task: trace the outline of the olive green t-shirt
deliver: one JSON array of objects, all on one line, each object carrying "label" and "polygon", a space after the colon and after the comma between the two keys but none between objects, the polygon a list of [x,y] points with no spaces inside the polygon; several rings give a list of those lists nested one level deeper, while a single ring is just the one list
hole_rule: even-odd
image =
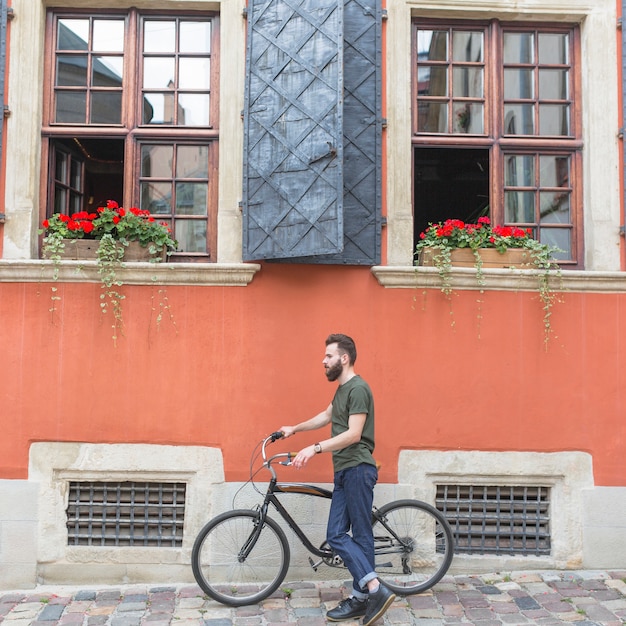
[{"label": "olive green t-shirt", "polygon": [[341,450],[333,451],[333,466],[335,472],[364,463],[376,465],[372,455],[374,448],[374,403],[372,393],[367,383],[356,374],[353,378],[338,387],[332,402],[332,422],[331,435],[335,436],[348,430],[348,423],[350,415],[359,414],[365,414],[366,418],[360,441]]}]

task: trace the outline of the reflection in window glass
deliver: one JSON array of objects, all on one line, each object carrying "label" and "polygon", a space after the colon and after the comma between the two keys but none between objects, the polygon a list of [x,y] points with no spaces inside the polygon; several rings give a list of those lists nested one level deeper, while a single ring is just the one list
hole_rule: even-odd
[{"label": "reflection in window glass", "polygon": [[159,182],[142,182],[141,187],[140,209],[147,210],[151,213],[161,215],[170,215],[171,209],[172,187],[171,183]]},{"label": "reflection in window glass", "polygon": [[483,76],[484,72],[482,68],[462,67],[453,67],[453,92],[456,97],[465,97],[482,98],[484,94],[483,87]]},{"label": "reflection in window glass", "polygon": [[122,95],[121,92],[94,92],[92,96],[92,106],[90,123],[97,124],[121,124]]},{"label": "reflection in window glass", "polygon": [[93,44],[92,49],[96,52],[123,52],[124,48],[124,22],[121,20],[103,20],[95,19],[93,27]]},{"label": "reflection in window glass", "polygon": [[569,53],[568,49],[569,43],[569,38],[567,34],[551,33],[540,33],[538,36],[538,60],[540,64],[547,65],[567,65],[569,62]]},{"label": "reflection in window glass", "polygon": [[426,102],[418,105],[418,130],[421,132],[446,133],[448,128],[447,107],[447,103]]},{"label": "reflection in window glass", "polygon": [[92,86],[117,87],[122,87],[123,57],[119,56],[99,56],[93,58],[93,70]]},{"label": "reflection in window glass", "polygon": [[199,178],[208,179],[208,147],[203,145],[198,146],[192,145],[179,145],[177,152],[178,156],[176,166],[176,174],[177,178]]},{"label": "reflection in window glass", "polygon": [[179,125],[194,126],[210,126],[209,111],[210,98],[208,94],[185,94],[181,93],[179,96]]},{"label": "reflection in window glass", "polygon": [[181,89],[208,89],[210,86],[210,58],[181,58],[179,62],[179,68],[178,87]]},{"label": "reflection in window glass", "polygon": [[556,135],[565,136],[569,135],[569,105],[549,105],[543,104],[539,106],[539,133],[542,135]]},{"label": "reflection in window glass", "polygon": [[570,181],[569,168],[570,158],[567,156],[562,156],[542,155],[540,158],[540,185],[543,187],[569,187]]},{"label": "reflection in window glass", "polygon": [[207,215],[207,185],[196,183],[176,183],[176,215]]},{"label": "reflection in window glass", "polygon": [[57,55],[56,82],[56,86],[87,86],[87,67],[88,59],[87,55],[62,55]]},{"label": "reflection in window glass", "polygon": [[154,20],[146,20],[144,23],[144,41],[143,48],[145,53],[174,53],[176,50],[176,24],[174,21]]},{"label": "reflection in window glass", "polygon": [[554,246],[560,250],[553,253],[554,258],[558,260],[563,260],[572,258],[571,229],[559,228],[539,228],[541,242],[550,246]]},{"label": "reflection in window glass", "polygon": [[568,78],[569,74],[567,70],[539,69],[539,98],[545,100],[565,100],[569,98]]},{"label": "reflection in window glass", "polygon": [[153,178],[171,178],[172,174],[173,160],[173,147],[170,145],[149,145],[143,144],[141,151],[141,176]]},{"label": "reflection in window glass", "polygon": [[59,19],[57,29],[57,50],[88,50],[89,28],[89,19]]},{"label": "reflection in window glass", "polygon": [[508,100],[530,99],[534,99],[534,75],[532,70],[515,68],[513,69],[504,69],[504,98]]},{"label": "reflection in window glass", "polygon": [[534,63],[534,33],[528,33],[505,32],[503,40],[503,59],[505,64],[530,64]]},{"label": "reflection in window glass", "polygon": [[176,220],[175,233],[175,237],[184,250],[191,253],[203,253],[206,251],[207,229],[206,220],[181,220]]},{"label": "reflection in window glass", "polygon": [[59,123],[76,123],[80,124],[85,123],[86,113],[86,92],[59,92],[56,97],[55,116],[55,121]]},{"label": "reflection in window glass", "polygon": [[154,89],[173,88],[175,85],[175,61],[173,57],[150,57],[144,59],[143,86],[147,89]]},{"label": "reflection in window glass", "polygon": [[570,209],[570,193],[566,191],[564,192],[544,192],[540,193],[540,219],[541,223],[553,223],[568,224],[571,222]]},{"label": "reflection in window glass", "polygon": [[505,184],[508,188],[512,186],[519,187],[530,187],[535,185],[534,162],[534,157],[530,155],[511,155],[505,157]]},{"label": "reflection in window glass", "polygon": [[463,133],[480,134],[484,133],[484,128],[483,124],[484,116],[484,108],[482,103],[463,103],[455,102],[453,106],[454,124],[453,133]]},{"label": "reflection in window glass", "polygon": [[505,191],[505,223],[531,223],[535,222],[535,195],[533,191]]},{"label": "reflection in window glass", "polygon": [[505,134],[516,135],[530,135],[534,134],[534,129],[535,125],[534,118],[534,105],[530,104],[507,104],[504,108],[504,130]]},{"label": "reflection in window glass", "polygon": [[448,35],[447,31],[418,30],[417,39],[418,59],[421,61],[446,61],[448,58]]},{"label": "reflection in window glass", "polygon": [[165,94],[155,93],[151,93],[144,96],[143,119],[144,124],[174,124],[174,106],[175,102],[174,95],[170,93]]},{"label": "reflection in window glass", "polygon": [[452,47],[453,51],[452,60],[455,62],[483,62],[483,32],[475,32],[457,31],[453,31]]},{"label": "reflection in window glass", "polygon": [[200,22],[182,21],[180,25],[180,53],[190,53],[207,54],[211,52],[210,44],[211,42],[211,22]]}]

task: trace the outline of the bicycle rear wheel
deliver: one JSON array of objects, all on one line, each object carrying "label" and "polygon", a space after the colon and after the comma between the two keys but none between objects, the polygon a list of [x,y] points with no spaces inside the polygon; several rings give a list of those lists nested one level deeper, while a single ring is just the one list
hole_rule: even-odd
[{"label": "bicycle rear wheel", "polygon": [[219,515],[205,525],[196,538],[192,551],[192,570],[198,585],[213,599],[230,606],[242,606],[256,603],[270,596],[282,583],[289,567],[290,551],[287,539],[283,531],[275,521],[266,517],[262,529],[258,528],[260,512],[252,510],[234,510]]},{"label": "bicycle rear wheel", "polygon": [[429,504],[415,500],[398,500],[381,507],[373,520],[373,531],[375,540],[376,562],[376,571],[384,584],[395,593],[401,595],[410,595],[422,592],[434,586],[446,573],[452,561],[454,548],[452,532],[443,514]]}]

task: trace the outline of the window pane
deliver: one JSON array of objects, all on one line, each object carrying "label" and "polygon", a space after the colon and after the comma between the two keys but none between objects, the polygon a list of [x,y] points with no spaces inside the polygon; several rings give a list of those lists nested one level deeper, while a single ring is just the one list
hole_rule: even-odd
[{"label": "window pane", "polygon": [[539,133],[542,135],[558,135],[565,136],[569,134],[569,105],[539,105]]},{"label": "window pane", "polygon": [[188,126],[209,126],[209,106],[210,98],[209,94],[180,94],[179,99],[179,115],[178,124]]},{"label": "window pane", "polygon": [[104,56],[102,57],[93,57],[93,71],[92,86],[122,87],[123,61],[123,57]]},{"label": "window pane", "polygon": [[55,151],[55,179],[64,183],[66,183],[67,179],[68,161],[68,155],[60,151]]},{"label": "window pane", "polygon": [[153,94],[145,94],[144,99],[144,108],[143,106],[144,115],[143,124],[174,124],[174,110],[175,102],[174,95],[170,93],[160,94]]},{"label": "window pane", "polygon": [[454,125],[453,132],[458,133],[463,133],[480,134],[484,133],[484,106],[480,103],[457,103],[453,104]]},{"label": "window pane", "polygon": [[55,187],[54,210],[55,213],[65,213],[66,209],[65,204],[66,203],[67,191],[66,189],[59,187]]},{"label": "window pane", "polygon": [[207,215],[207,183],[176,183],[176,213],[180,215]]},{"label": "window pane", "polygon": [[420,95],[429,96],[448,96],[447,73],[446,68],[438,67],[426,67],[422,68],[422,72],[427,71],[429,75],[422,80],[418,86]]},{"label": "window pane", "polygon": [[122,92],[92,92],[91,124],[121,124]]},{"label": "window pane", "polygon": [[514,68],[514,69],[504,69],[504,96],[505,100],[520,99],[534,99],[533,71],[529,69],[524,69]]},{"label": "window pane", "polygon": [[540,219],[542,223],[552,223],[571,224],[570,209],[570,196],[569,192],[542,192],[540,195]]},{"label": "window pane", "polygon": [[569,98],[568,75],[568,70],[553,70],[539,69],[539,98],[544,100],[548,99],[553,100],[565,100]]},{"label": "window pane", "polygon": [[167,21],[147,20],[144,24],[144,51],[150,53],[168,52],[172,53],[176,51],[175,42],[176,44],[176,23],[173,21]]},{"label": "window pane", "polygon": [[568,187],[570,178],[569,173],[569,167],[570,159],[566,156],[558,156],[544,155],[540,157],[540,183],[541,187]]},{"label": "window pane", "polygon": [[534,106],[531,104],[505,104],[504,109],[504,131],[506,134],[521,135],[530,135],[534,134]]},{"label": "window pane", "polygon": [[458,62],[483,62],[483,32],[474,32],[454,31],[452,37],[453,61]]},{"label": "window pane", "polygon": [[182,89],[197,89],[200,90],[210,88],[210,58],[181,58],[179,61],[179,70],[178,87]]},{"label": "window pane", "polygon": [[444,133],[448,131],[447,103],[427,103],[421,102],[418,108],[418,130],[422,132],[427,132]]},{"label": "window pane", "polygon": [[163,182],[154,183],[142,182],[141,188],[140,208],[154,214],[171,214],[172,184]]},{"label": "window pane", "polygon": [[175,62],[173,57],[158,57],[154,58],[144,58],[143,86],[147,89],[155,89],[167,87],[172,89],[175,85]]},{"label": "window pane", "polygon": [[505,191],[505,223],[531,223],[535,222],[535,194],[531,191]]},{"label": "window pane", "polygon": [[538,36],[538,60],[540,64],[560,64],[564,65],[569,63],[568,43],[569,39],[568,34],[548,33],[540,33]]},{"label": "window pane", "polygon": [[58,92],[56,96],[55,121],[59,123],[77,123],[82,124],[86,122],[86,92]]},{"label": "window pane", "polygon": [[208,146],[187,146],[183,145],[178,147],[177,154],[176,178],[208,178]]},{"label": "window pane", "polygon": [[503,42],[504,64],[528,64],[534,62],[534,37],[533,33],[519,33],[505,32]]},{"label": "window pane", "polygon": [[448,31],[419,30],[417,34],[418,62],[423,61],[444,61],[448,60],[448,50],[447,52]]},{"label": "window pane", "polygon": [[148,178],[166,178],[170,179],[172,177],[173,159],[173,146],[169,145],[147,145],[143,144],[141,150],[141,177]]},{"label": "window pane", "polygon": [[453,93],[455,97],[465,97],[482,98],[484,93],[483,88],[483,72],[482,68],[453,67]]},{"label": "window pane", "polygon": [[89,37],[89,19],[61,19],[58,21],[57,42],[57,50],[87,50]]},{"label": "window pane", "polygon": [[88,57],[85,55],[65,55],[57,54],[56,77],[56,86],[87,86],[87,61]]},{"label": "window pane", "polygon": [[513,155],[505,157],[505,186],[509,187],[513,186],[518,187],[535,187],[534,162],[534,157],[530,155]]},{"label": "window pane", "polygon": [[564,252],[555,252],[553,256],[557,259],[572,259],[571,229],[557,228],[540,228],[540,241],[544,244],[557,247]]},{"label": "window pane", "polygon": [[210,54],[211,32],[211,22],[192,22],[184,21],[180,23],[180,53],[203,53]]},{"label": "window pane", "polygon": [[124,48],[124,21],[120,20],[105,20],[95,19],[93,26],[93,42],[92,49],[96,52],[123,52]]},{"label": "window pane", "polygon": [[71,164],[71,169],[69,185],[75,189],[81,189],[82,169],[80,161],[73,160]]},{"label": "window pane", "polygon": [[178,241],[180,246],[185,252],[198,253],[206,253],[207,241],[207,224],[206,220],[176,220],[175,233],[175,237]]}]

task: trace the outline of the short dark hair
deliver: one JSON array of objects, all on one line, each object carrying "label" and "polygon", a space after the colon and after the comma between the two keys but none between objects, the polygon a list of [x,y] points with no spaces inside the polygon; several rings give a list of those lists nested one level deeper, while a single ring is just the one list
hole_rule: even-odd
[{"label": "short dark hair", "polygon": [[340,352],[345,353],[349,356],[349,362],[351,365],[355,363],[357,356],[357,352],[354,340],[350,337],[344,334],[338,333],[328,335],[325,344],[327,346],[336,343]]}]

